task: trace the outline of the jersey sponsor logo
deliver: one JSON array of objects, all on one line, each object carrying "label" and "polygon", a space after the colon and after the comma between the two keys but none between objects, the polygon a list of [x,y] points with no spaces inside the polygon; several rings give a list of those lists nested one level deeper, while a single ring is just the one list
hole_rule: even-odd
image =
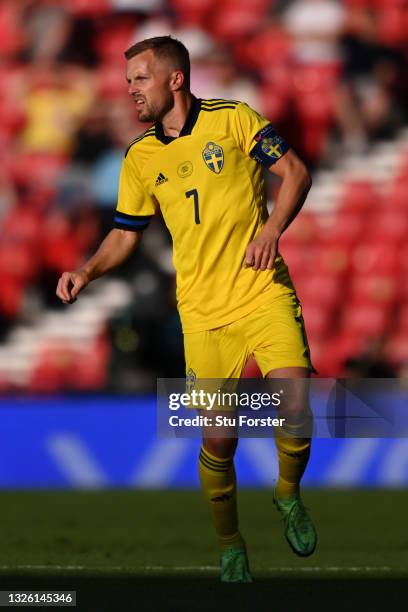
[{"label": "jersey sponsor logo", "polygon": [[156,180],[155,185],[157,187],[163,184],[168,181],[168,177],[167,179],[162,172],[160,172]]},{"label": "jersey sponsor logo", "polygon": [[224,165],[224,155],[222,147],[213,142],[208,142],[202,152],[203,157],[204,161],[209,169],[216,174],[220,173]]},{"label": "jersey sponsor logo", "polygon": [[193,165],[190,161],[186,161],[181,163],[178,167],[177,172],[179,177],[184,178],[185,178],[191,175],[193,171]]},{"label": "jersey sponsor logo", "polygon": [[194,388],[196,383],[196,375],[192,368],[189,368],[186,375],[186,390],[189,394]]}]

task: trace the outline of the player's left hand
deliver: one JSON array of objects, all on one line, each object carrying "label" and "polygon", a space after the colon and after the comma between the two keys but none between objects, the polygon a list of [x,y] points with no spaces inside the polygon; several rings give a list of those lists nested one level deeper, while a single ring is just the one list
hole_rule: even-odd
[{"label": "player's left hand", "polygon": [[264,228],[254,240],[250,242],[246,250],[245,267],[251,267],[255,270],[260,270],[273,269],[275,259],[277,254],[279,237],[274,233],[268,233]]}]

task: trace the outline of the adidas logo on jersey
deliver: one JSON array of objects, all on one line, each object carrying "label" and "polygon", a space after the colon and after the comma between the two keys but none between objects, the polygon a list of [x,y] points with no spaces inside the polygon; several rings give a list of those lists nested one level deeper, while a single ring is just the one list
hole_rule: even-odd
[{"label": "adidas logo on jersey", "polygon": [[168,181],[168,178],[165,177],[163,173],[160,173],[157,178],[155,184],[156,187],[161,185]]}]

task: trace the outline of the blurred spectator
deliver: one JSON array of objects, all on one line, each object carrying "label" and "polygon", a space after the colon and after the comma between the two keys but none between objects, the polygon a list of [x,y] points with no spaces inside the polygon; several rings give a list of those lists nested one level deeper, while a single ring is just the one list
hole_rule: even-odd
[{"label": "blurred spectator", "polygon": [[221,98],[244,101],[261,112],[262,108],[261,98],[253,81],[246,78],[240,73],[230,54],[227,50],[218,47],[211,52],[206,58],[196,62],[193,67],[192,76],[192,90],[198,97],[207,98]]},{"label": "blurred spectator", "polygon": [[381,43],[378,38],[379,14],[367,6],[358,6],[350,10],[347,32],[342,39],[343,61],[343,73],[337,96],[337,117],[347,150],[357,152],[365,149],[369,139],[390,137],[402,120],[402,110],[398,97],[401,92],[400,83],[403,78],[405,64],[403,54],[397,50]]},{"label": "blurred spectator", "polygon": [[134,120],[133,114],[129,112],[128,103],[118,100],[110,105],[106,124],[110,147],[99,151],[93,162],[90,172],[93,198],[98,209],[101,221],[101,232],[104,237],[112,228],[114,210],[116,206],[120,171],[125,151],[130,141],[146,128]]},{"label": "blurred spectator", "polygon": [[49,4],[45,4],[41,2],[31,2],[22,15],[24,19],[25,42],[23,54],[24,58],[33,63],[54,62],[63,48],[68,38],[71,28],[71,21],[69,15],[61,6]]},{"label": "blurred spectator", "polygon": [[338,41],[344,27],[346,14],[344,6],[335,0],[294,0],[283,14],[283,22],[288,32],[292,35],[294,42],[294,56],[299,63],[312,64],[338,63],[341,59]]},{"label": "blurred spectator", "polygon": [[111,8],[115,11],[139,12],[148,13],[152,13],[164,8],[165,0],[137,0],[137,2],[134,0],[110,0]]},{"label": "blurred spectator", "polygon": [[20,139],[22,147],[25,151],[67,154],[71,151],[73,142],[73,135],[78,125],[88,110],[93,99],[93,80],[90,74],[78,67],[58,64],[38,64],[27,72],[27,91],[25,95],[25,102],[26,124]]},{"label": "blurred spectator", "polygon": [[384,345],[385,343],[383,338],[373,338],[368,341],[364,350],[359,354],[348,358],[344,364],[345,370],[344,374],[346,378],[391,378],[396,376],[396,371],[389,363],[386,358],[384,352]]},{"label": "blurred spectator", "polygon": [[0,168],[0,228],[3,219],[6,215],[16,204],[17,200],[17,196],[16,191],[12,182],[5,171],[4,168]]}]

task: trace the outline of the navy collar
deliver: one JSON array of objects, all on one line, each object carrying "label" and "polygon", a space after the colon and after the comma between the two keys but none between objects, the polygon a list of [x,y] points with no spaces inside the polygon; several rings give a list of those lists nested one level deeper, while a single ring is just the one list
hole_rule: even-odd
[{"label": "navy collar", "polygon": [[201,109],[201,100],[193,96],[191,106],[184,125],[178,137],[167,136],[164,132],[162,123],[158,122],[155,123],[155,134],[156,138],[165,144],[172,142],[178,138],[183,136],[190,135],[193,129],[198,118],[199,113]]}]

